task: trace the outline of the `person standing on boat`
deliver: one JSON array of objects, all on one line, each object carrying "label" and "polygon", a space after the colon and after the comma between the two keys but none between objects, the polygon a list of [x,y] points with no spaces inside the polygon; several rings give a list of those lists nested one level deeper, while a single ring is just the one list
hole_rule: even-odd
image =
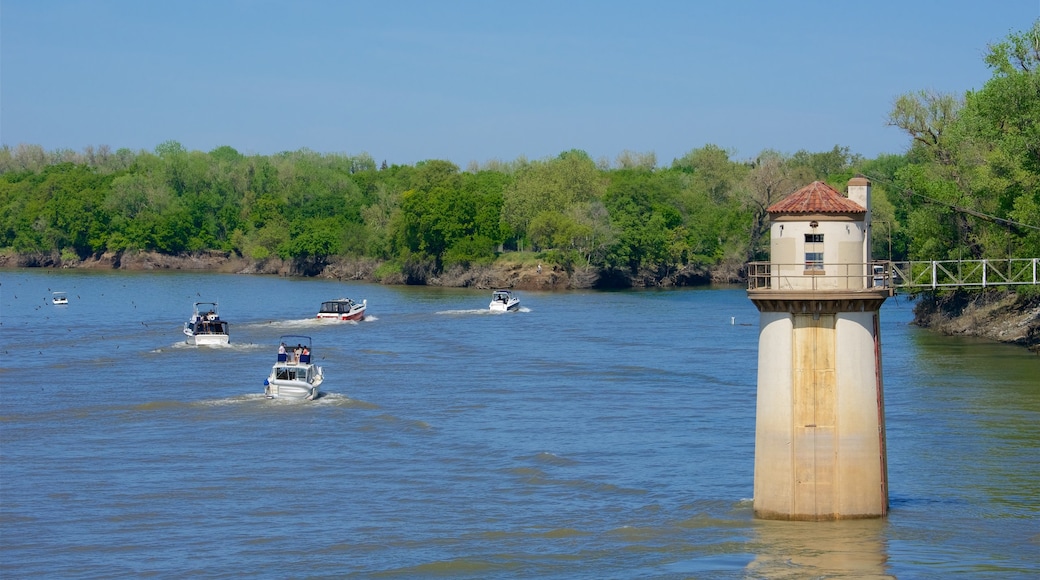
[{"label": "person standing on boat", "polygon": [[286,353],[285,344],[283,341],[278,348],[278,362],[286,362]]},{"label": "person standing on boat", "polygon": [[300,358],[302,354],[303,350],[302,349],[302,345],[298,344],[296,348],[295,348],[293,352],[294,354],[294,361],[292,362],[296,363],[300,362]]}]

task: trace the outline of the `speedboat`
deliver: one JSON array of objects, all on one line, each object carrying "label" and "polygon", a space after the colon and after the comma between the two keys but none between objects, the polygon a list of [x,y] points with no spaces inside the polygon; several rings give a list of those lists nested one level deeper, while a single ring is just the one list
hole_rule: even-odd
[{"label": "speedboat", "polygon": [[53,292],[52,301],[52,305],[68,305],[68,300],[65,292]]},{"label": "speedboat", "polygon": [[193,306],[193,313],[191,319],[185,323],[183,331],[187,338],[186,343],[194,345],[225,345],[229,343],[229,322],[220,319],[217,309],[217,302],[195,302]]},{"label": "speedboat", "polygon": [[349,298],[340,298],[323,302],[317,315],[317,319],[325,319],[345,321],[352,321],[363,320],[367,306],[367,300],[358,303]]},{"label": "speedboat", "polygon": [[292,398],[314,400],[319,396],[319,388],[323,381],[323,369],[312,363],[311,337],[295,335],[282,335],[280,339],[277,362],[273,366],[270,374],[264,381],[266,398]]},{"label": "speedboat", "polygon": [[520,301],[518,297],[514,295],[508,290],[501,289],[494,291],[489,307],[491,312],[500,312],[515,311],[520,308]]}]

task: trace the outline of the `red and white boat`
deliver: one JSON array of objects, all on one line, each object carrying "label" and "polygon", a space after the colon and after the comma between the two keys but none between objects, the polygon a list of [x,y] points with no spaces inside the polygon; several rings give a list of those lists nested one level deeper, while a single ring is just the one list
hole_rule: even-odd
[{"label": "red and white boat", "polygon": [[323,302],[317,316],[318,319],[326,319],[344,321],[358,321],[364,318],[367,305],[367,300],[358,303],[349,298],[341,298]]}]

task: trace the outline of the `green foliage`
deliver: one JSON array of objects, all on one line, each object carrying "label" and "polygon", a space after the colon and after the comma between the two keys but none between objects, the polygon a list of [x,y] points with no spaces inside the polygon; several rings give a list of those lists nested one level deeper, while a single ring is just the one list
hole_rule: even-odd
[{"label": "green foliage", "polygon": [[337,220],[333,218],[325,218],[312,221],[293,227],[290,239],[282,244],[284,253],[283,258],[324,260],[338,253],[340,248],[340,238]]},{"label": "green foliage", "polygon": [[842,147],[836,144],[831,151],[816,153],[800,150],[791,157],[790,164],[795,167],[801,167],[807,170],[807,175],[813,180],[834,180],[845,182],[851,177],[850,171],[851,167],[862,160],[860,156],[853,154],[848,147]]},{"label": "green foliage", "polygon": [[455,241],[449,249],[445,251],[442,261],[445,266],[459,265],[465,267],[490,264],[495,259],[495,243],[489,238],[477,235],[478,236],[469,236]]},{"label": "green foliage", "polygon": [[534,217],[545,211],[563,213],[574,205],[589,202],[600,198],[607,182],[602,173],[584,152],[574,150],[563,153],[554,160],[529,164],[519,170],[514,180],[503,189],[502,223],[511,233],[512,240],[516,240],[518,249],[522,249],[524,240],[528,238],[528,229]]},{"label": "green foliage", "polygon": [[905,215],[911,255],[922,259],[1036,257],[1040,246],[1040,80],[1040,19],[1027,34],[1012,34],[1004,41],[990,46],[985,60],[995,75],[981,90],[968,93],[964,99],[924,92],[900,97],[890,116],[891,121],[913,137],[912,163],[896,172],[897,184],[912,195],[909,205],[895,208],[895,216]]}]

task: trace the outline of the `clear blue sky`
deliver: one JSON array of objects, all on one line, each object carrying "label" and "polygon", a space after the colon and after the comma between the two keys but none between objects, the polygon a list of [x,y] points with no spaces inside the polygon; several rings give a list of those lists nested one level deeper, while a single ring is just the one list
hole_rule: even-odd
[{"label": "clear blue sky", "polygon": [[960,94],[983,86],[991,75],[982,60],[987,44],[1028,29],[1040,15],[1040,0],[821,0],[817,1],[667,0],[413,0],[0,0],[0,142],[79,150],[88,145],[150,150],[167,139],[202,152],[227,144],[245,154],[266,154],[306,148],[325,153],[369,154],[378,162],[409,164],[426,159],[449,159],[464,169],[470,161],[541,159],[575,148],[612,161],[623,151],[654,152],[661,166],[706,143],[726,148],[738,159],[752,158],[763,149],[825,151],[839,144],[867,157],[906,151],[908,137],[884,123],[895,97],[921,88]]}]

